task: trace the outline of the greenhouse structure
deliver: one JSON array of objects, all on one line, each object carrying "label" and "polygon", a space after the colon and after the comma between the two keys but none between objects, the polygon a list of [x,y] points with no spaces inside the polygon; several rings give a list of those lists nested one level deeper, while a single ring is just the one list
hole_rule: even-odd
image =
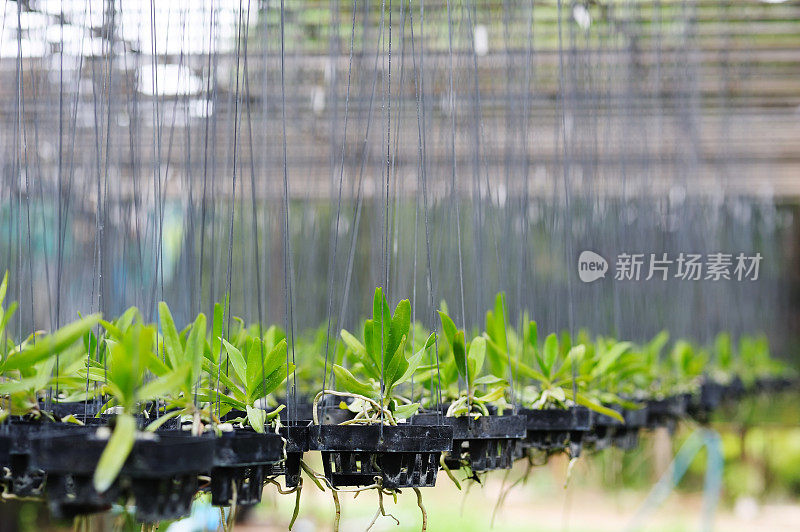
[{"label": "greenhouse structure", "polygon": [[800,0],[4,0],[0,25],[0,532],[72,531],[398,531],[464,532],[757,531],[800,530]]}]

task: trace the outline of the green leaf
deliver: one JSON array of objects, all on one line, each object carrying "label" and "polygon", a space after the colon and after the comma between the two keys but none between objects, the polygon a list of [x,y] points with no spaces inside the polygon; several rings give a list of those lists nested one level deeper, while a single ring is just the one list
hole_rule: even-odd
[{"label": "green leaf", "polygon": [[377,287],[375,291],[373,302],[373,321],[372,340],[374,348],[373,356],[376,360],[378,366],[384,372],[389,362],[387,354],[391,352],[386,348],[390,344],[391,332],[391,312],[381,287]]},{"label": "green leaf", "polygon": [[633,345],[629,342],[618,342],[600,356],[598,361],[592,371],[592,377],[599,377],[605,374],[612,365],[616,363],[619,358]]},{"label": "green leaf", "polygon": [[3,366],[3,371],[7,371],[31,366],[42,360],[60,353],[72,344],[82,338],[84,334],[97,324],[100,319],[100,314],[93,314],[71,323],[46,336],[39,339],[35,344],[25,348],[21,351],[10,354]]},{"label": "green leaf", "polygon": [[459,330],[455,334],[452,347],[453,349],[454,360],[459,374],[466,382],[467,377],[466,354],[466,349],[464,337],[464,331]]},{"label": "green leaf", "polygon": [[8,270],[6,270],[3,277],[2,282],[0,282],[0,304],[2,304],[5,298],[7,292],[8,278],[9,274]]},{"label": "green leaf", "polygon": [[399,379],[404,375],[408,368],[409,364],[405,356],[405,348],[406,336],[402,337],[399,345],[391,357],[385,372],[384,382],[386,395],[391,396],[392,389]]},{"label": "green leaf", "polygon": [[442,330],[448,343],[452,346],[454,341],[455,336],[457,331],[457,328],[454,322],[446,313],[442,311],[438,311],[438,312],[442,326]]},{"label": "green leaf", "polygon": [[198,390],[196,395],[199,402],[205,402],[215,404],[218,402],[222,405],[228,405],[242,411],[245,411],[247,406],[245,402],[224,393],[219,393],[215,390],[203,388]]},{"label": "green leaf", "polygon": [[380,368],[376,365],[372,359],[367,353],[367,348],[354,336],[342,328],[341,335],[342,339],[346,345],[357,359],[364,367],[364,372],[370,377],[377,380],[381,379],[381,373]]},{"label": "green leaf", "polygon": [[730,370],[733,359],[733,351],[731,339],[729,333],[719,333],[715,339],[715,348],[717,360],[717,363],[722,370]]},{"label": "green leaf", "polygon": [[420,366],[424,355],[428,348],[434,344],[436,337],[435,333],[432,333],[426,341],[422,349],[408,359],[408,366],[403,375],[395,381],[395,385],[403,383],[410,379]]},{"label": "green leaf", "polygon": [[504,397],[505,393],[505,389],[502,387],[497,387],[485,395],[476,397],[478,401],[485,403],[496,401]]},{"label": "green leaf", "polygon": [[469,346],[468,363],[468,376],[467,374],[468,386],[471,388],[474,384],[475,380],[482,369],[486,353],[486,339],[480,336],[473,339]]},{"label": "green leaf", "polygon": [[485,375],[474,380],[473,385],[486,385],[497,384],[501,383],[505,384],[508,382],[504,379],[493,375]]},{"label": "green leaf", "polygon": [[227,340],[223,339],[222,341],[229,360],[237,377],[243,384],[247,384],[247,365],[240,350],[228,342]]},{"label": "green leaf", "polygon": [[369,358],[379,374],[381,373],[381,360],[382,352],[380,332],[379,326],[372,320],[366,320],[364,326],[364,342]]},{"label": "green leaf", "polygon": [[248,402],[245,394],[240,385],[231,380],[225,373],[220,371],[219,367],[215,365],[207,359],[203,359],[203,368],[211,377],[214,382],[219,378],[220,383],[227,387],[238,400],[244,403]]},{"label": "green leaf", "polygon": [[344,329],[342,329],[340,333],[342,339],[347,347],[353,352],[354,356],[366,366],[370,366],[370,369],[376,369],[372,367],[371,360],[368,356],[366,347],[353,335]]},{"label": "green leaf", "polygon": [[549,378],[527,365],[523,363],[512,357],[511,360],[511,364],[515,371],[521,375],[528,378],[533,379],[541,383],[548,384],[551,382]]},{"label": "green leaf", "polygon": [[[12,302],[7,309],[3,310],[2,306],[0,306],[0,334],[6,329],[7,325],[14,314],[18,307],[17,302]],[[6,338],[10,344],[10,339]]]},{"label": "green leaf", "polygon": [[543,350],[543,359],[542,373],[551,378],[553,374],[553,369],[558,356],[558,339],[555,333],[551,333],[546,337]]},{"label": "green leaf", "polygon": [[[287,377],[286,364],[286,340],[282,339],[269,353],[264,353],[264,347],[260,340],[254,341],[248,353],[247,376],[247,389],[249,402],[252,402],[270,393]],[[275,382],[277,376],[281,377],[279,381]],[[264,358],[262,366],[262,355]]]},{"label": "green leaf", "polygon": [[590,399],[582,393],[578,393],[575,398],[576,403],[589,409],[613,418],[623,423],[624,423],[624,419],[620,414],[620,413],[610,408],[608,408]]},{"label": "green leaf", "polygon": [[176,329],[172,315],[166,303],[162,301],[158,305],[160,324],[164,341],[164,347],[169,361],[172,368],[177,368],[183,358],[184,351],[179,338],[177,329]]},{"label": "green leaf", "polygon": [[135,394],[138,401],[149,401],[164,397],[174,396],[185,381],[189,371],[189,366],[184,366],[163,377],[159,377],[140,387]]},{"label": "green leaf", "polygon": [[115,322],[117,327],[123,332],[127,331],[138,318],[140,318],[140,314],[138,309],[132,306],[127,309]]},{"label": "green leaf", "polygon": [[201,361],[204,359],[203,355],[206,331],[206,316],[200,312],[194,322],[187,338],[184,354],[186,360],[190,363],[191,371],[187,379],[190,388],[200,376]]},{"label": "green leaf", "polygon": [[272,393],[286,380],[287,376],[295,370],[295,365],[290,363],[287,367],[284,362],[284,364],[267,376],[265,380],[258,383],[255,389],[251,395],[254,401],[262,398]]},{"label": "green leaf", "polygon": [[507,353],[507,339],[505,315],[505,296],[503,292],[499,292],[495,298],[495,303],[493,311],[488,311],[486,315],[486,331],[488,335],[495,343],[498,347],[501,354]]},{"label": "green leaf", "polygon": [[420,351],[420,352],[424,351],[428,349],[435,344],[437,337],[436,333],[431,333],[424,344]]},{"label": "green leaf", "polygon": [[407,419],[416,414],[419,409],[420,405],[419,403],[412,403],[410,404],[400,405],[395,408],[393,413],[393,417],[398,420]]},{"label": "green leaf", "polygon": [[[104,328],[110,337],[118,341],[122,340],[125,334],[115,325],[105,320],[99,320],[100,325]],[[105,339],[108,341],[108,338]]]},{"label": "green leaf", "polygon": [[[410,317],[411,309],[409,299],[405,299],[400,301],[396,307],[391,320],[390,334],[386,346],[385,353],[395,353],[408,336],[410,328]],[[385,368],[389,366],[390,361],[384,363]]]},{"label": "green leaf", "polygon": [[526,331],[526,337],[525,339],[529,346],[536,350],[538,345],[538,329],[537,322],[530,320],[528,324]]},{"label": "green leaf", "polygon": [[248,422],[251,427],[258,433],[264,433],[265,430],[264,427],[266,420],[267,413],[265,410],[247,405],[246,409]]},{"label": "green leaf", "polygon": [[339,365],[333,365],[333,371],[336,378],[336,386],[348,392],[372,398],[378,397],[379,395],[374,386],[363,382],[359,380],[347,369]]},{"label": "green leaf", "polygon": [[131,414],[122,414],[116,417],[116,424],[107,444],[102,453],[93,476],[94,488],[99,492],[105,492],[111,486],[118,476],[134,445],[136,434],[136,420]]},{"label": "green leaf", "polygon": [[277,369],[281,367],[285,368],[287,351],[287,343],[285,339],[281,339],[276,345],[270,349],[265,358],[264,371],[266,375],[270,375]]},{"label": "green leaf", "polygon": [[142,361],[145,367],[156,376],[161,377],[168,375],[171,371],[167,365],[153,353],[147,350],[142,357]]}]

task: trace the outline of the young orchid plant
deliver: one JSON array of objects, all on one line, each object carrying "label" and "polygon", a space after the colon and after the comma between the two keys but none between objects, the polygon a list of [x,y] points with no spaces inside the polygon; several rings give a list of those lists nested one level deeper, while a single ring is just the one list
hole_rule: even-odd
[{"label": "young orchid plant", "polygon": [[334,364],[332,368],[338,385],[343,391],[321,390],[315,398],[313,412],[317,423],[317,404],[324,395],[333,395],[352,398],[352,403],[346,407],[356,413],[355,418],[344,423],[376,423],[395,424],[400,420],[407,419],[417,412],[420,405],[398,394],[397,387],[406,382],[421,368],[424,355],[437,339],[435,333],[430,334],[420,350],[413,354],[407,349],[408,335],[411,327],[410,314],[411,309],[409,300],[401,300],[392,313],[382,289],[378,286],[373,297],[373,317],[364,323],[363,342],[345,330],[341,330],[341,337],[355,363],[350,370],[339,364]]}]

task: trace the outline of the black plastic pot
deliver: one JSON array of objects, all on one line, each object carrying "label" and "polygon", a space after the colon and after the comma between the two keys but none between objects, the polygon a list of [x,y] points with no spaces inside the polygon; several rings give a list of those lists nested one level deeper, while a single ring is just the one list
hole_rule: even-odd
[{"label": "black plastic pot", "polygon": [[0,468],[7,469],[7,474],[3,475],[7,492],[17,497],[40,497],[43,493],[45,478],[44,472],[31,465],[31,437],[43,431],[58,430],[62,426],[37,420],[28,420],[20,418],[14,418],[0,425],[0,438],[5,443],[1,444],[8,451],[0,454]]},{"label": "black plastic pot", "polygon": [[593,430],[586,436],[585,443],[590,444],[594,450],[601,450],[612,445],[624,450],[631,450],[638,446],[640,428],[646,427],[648,415],[648,408],[644,405],[637,409],[626,409],[615,405],[610,407],[622,415],[624,423],[612,417],[601,414],[595,412],[593,416]]},{"label": "black plastic pot", "polygon": [[285,484],[287,488],[292,488],[299,484],[301,472],[301,466],[300,464],[303,454],[309,450],[309,432],[311,421],[301,421],[296,424],[281,427],[279,432],[285,443],[286,459],[270,465],[265,468],[265,473],[267,477],[284,476]]},{"label": "black plastic pot", "polygon": [[[10,465],[11,463],[11,440],[10,436],[0,433],[0,491],[5,492],[10,492],[11,480],[10,475],[11,471]],[[6,472],[9,476],[7,479]]]},{"label": "black plastic pot", "polygon": [[273,433],[258,433],[251,429],[239,429],[231,432],[225,432],[215,441],[214,464],[210,474],[211,481],[210,486],[212,505],[221,506],[229,506],[236,500],[236,504],[246,506],[260,502],[266,475],[271,471],[270,466],[283,458],[283,440],[280,435]]},{"label": "black plastic pot", "polygon": [[582,449],[584,438],[592,429],[593,415],[591,411],[583,407],[572,407],[568,409],[547,409],[543,410],[521,409],[519,413],[526,418],[526,435],[519,448],[524,452],[528,448],[538,449],[550,453],[568,450],[572,456],[579,456]]},{"label": "black plastic pot", "polygon": [[[286,424],[290,413],[293,420],[309,420],[313,418],[313,401],[307,397],[302,396],[298,396],[296,400],[287,402],[285,397],[278,397],[276,402],[280,405],[286,405],[285,409],[281,411],[280,415],[282,424]],[[334,404],[330,401],[326,400],[328,398],[324,398],[320,401],[320,405],[327,404]]]},{"label": "black plastic pot", "polygon": [[800,384],[797,379],[786,377],[771,376],[767,377],[760,377],[755,380],[751,388],[752,393],[766,394],[775,393],[779,393],[800,387]]},{"label": "black plastic pot", "polygon": [[315,425],[310,428],[310,448],[321,452],[325,476],[334,487],[372,485],[378,476],[385,488],[421,487],[435,485],[441,453],[452,449],[453,429],[450,425],[423,425],[401,424],[396,426],[368,425]]},{"label": "black plastic pot", "polygon": [[744,397],[746,391],[744,383],[739,376],[734,376],[731,380],[726,389],[725,396],[725,400],[732,401],[739,400]]},{"label": "black plastic pot", "polygon": [[58,402],[53,401],[46,403],[40,401],[40,409],[49,411],[58,419],[63,419],[70,415],[83,418],[92,417],[98,413],[102,403],[95,401]]},{"label": "black plastic pot", "polygon": [[662,399],[650,400],[646,402],[648,414],[647,428],[652,429],[663,427],[667,428],[670,432],[674,432],[677,421],[687,415],[687,411],[691,398],[691,394],[680,394]]},{"label": "black plastic pot", "polygon": [[647,425],[648,413],[648,407],[645,405],[638,409],[627,409],[622,412],[623,417],[625,420],[625,424],[616,428],[612,437],[612,444],[616,447],[623,450],[633,450],[639,445],[639,436],[641,429]]},{"label": "black plastic pot", "polygon": [[473,472],[478,472],[501,469],[510,469],[513,464],[517,443],[526,436],[526,420],[524,416],[498,416],[494,415],[472,418],[464,416],[458,417],[444,417],[435,413],[423,413],[413,417],[411,421],[413,425],[434,425],[438,422],[450,425],[453,429],[453,441],[451,449],[445,456],[445,465],[452,469],[457,469],[464,465],[470,467]]},{"label": "black plastic pot", "polygon": [[137,440],[117,479],[106,492],[98,493],[93,486],[93,474],[108,440],[97,436],[96,428],[83,426],[83,430],[43,432],[31,438],[33,465],[47,473],[46,493],[53,513],[61,518],[105,510],[118,500],[132,497],[135,503],[137,519],[144,522],[153,522],[181,517],[190,514],[192,500],[198,488],[197,476],[209,463],[213,463],[215,442],[213,438],[198,438],[179,431],[166,431],[154,434],[148,439]]},{"label": "black plastic pot", "polygon": [[341,408],[338,406],[328,406],[321,408],[320,424],[327,425],[336,425],[354,419],[356,414],[350,410]]}]

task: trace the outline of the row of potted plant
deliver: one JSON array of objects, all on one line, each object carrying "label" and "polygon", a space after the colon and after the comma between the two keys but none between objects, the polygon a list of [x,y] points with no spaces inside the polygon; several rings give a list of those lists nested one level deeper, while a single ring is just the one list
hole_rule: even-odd
[{"label": "row of potted plant", "polygon": [[[440,468],[458,483],[454,471],[462,468],[468,478],[496,469],[508,469],[517,458],[534,462],[557,451],[577,457],[584,447],[635,446],[640,429],[667,426],[690,414],[701,420],[722,403],[749,390],[779,388],[785,371],[772,360],[764,339],[742,338],[737,356],[728,337],[720,336],[711,351],[679,340],[664,357],[665,333],[641,346],[606,338],[549,334],[540,342],[536,323],[523,317],[516,328],[510,325],[502,293],[487,313],[484,330],[469,333],[457,327],[443,303],[435,332],[411,321],[410,302],[404,299],[392,311],[381,287],[374,293],[372,318],[365,320],[359,336],[342,330],[328,381],[320,333],[295,338],[295,361],[290,360],[285,334],[276,326],[246,325],[240,318],[229,318],[226,303],[215,305],[210,323],[203,314],[179,331],[166,304],[158,306],[158,324],[147,323],[133,307],[111,322],[98,315],[85,316],[49,334],[35,333],[17,343],[5,331],[16,305],[3,309],[7,275],[0,287],[0,461],[3,491],[16,497],[45,496],[56,514],[69,517],[102,510],[119,501],[133,503],[139,520],[149,522],[185,516],[196,493],[209,490],[213,505],[234,506],[258,503],[264,484],[283,477],[280,492],[301,492],[302,473],[334,496],[342,490],[376,489],[380,496],[406,488],[417,488],[434,485]],[[321,452],[324,472],[314,472],[302,458],[310,450]],[[283,392],[283,384],[290,375],[299,388]],[[767,368],[763,374],[746,373],[752,367]],[[331,382],[312,394],[317,382]]]}]

